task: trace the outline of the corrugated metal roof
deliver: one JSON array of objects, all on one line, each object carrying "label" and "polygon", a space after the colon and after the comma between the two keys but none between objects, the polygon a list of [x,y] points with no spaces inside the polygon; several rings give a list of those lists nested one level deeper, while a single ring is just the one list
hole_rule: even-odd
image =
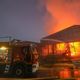
[{"label": "corrugated metal roof", "polygon": [[41,39],[53,39],[65,42],[69,42],[76,41],[80,41],[80,25],[75,25],[70,27],[69,27],[65,29],[53,34],[45,37]]}]

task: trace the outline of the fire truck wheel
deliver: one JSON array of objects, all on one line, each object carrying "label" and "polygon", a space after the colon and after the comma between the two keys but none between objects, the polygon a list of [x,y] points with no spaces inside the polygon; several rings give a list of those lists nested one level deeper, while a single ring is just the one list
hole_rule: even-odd
[{"label": "fire truck wheel", "polygon": [[19,65],[14,67],[14,71],[13,72],[14,76],[19,77],[23,77],[25,74],[25,68],[22,67],[24,66]]}]

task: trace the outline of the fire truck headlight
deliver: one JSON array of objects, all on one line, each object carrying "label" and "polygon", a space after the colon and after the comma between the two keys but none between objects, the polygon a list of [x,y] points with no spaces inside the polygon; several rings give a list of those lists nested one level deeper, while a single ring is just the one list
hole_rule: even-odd
[{"label": "fire truck headlight", "polygon": [[2,50],[6,50],[8,48],[4,47],[1,47],[0,49]]}]

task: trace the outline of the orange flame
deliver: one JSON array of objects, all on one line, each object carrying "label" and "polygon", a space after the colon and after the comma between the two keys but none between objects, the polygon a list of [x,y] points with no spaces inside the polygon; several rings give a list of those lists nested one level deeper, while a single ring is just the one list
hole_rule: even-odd
[{"label": "orange flame", "polygon": [[72,55],[70,56],[79,56],[80,54],[80,42],[71,42],[70,41],[69,46],[68,48],[66,46],[67,42],[66,44],[64,43],[62,43],[56,44],[57,51],[60,53],[61,52],[62,53],[66,51],[66,49],[67,49],[71,48],[70,49],[70,53],[68,53]]},{"label": "orange flame", "polygon": [[51,17],[51,18],[48,19],[50,20],[46,20],[46,23],[45,27],[46,25],[46,30],[49,34],[54,33],[58,31],[68,27],[75,24],[80,24],[80,17],[79,19],[80,14],[79,16],[80,12],[79,10],[80,8],[80,1],[78,0],[74,1],[76,0],[74,0],[70,3],[69,1],[65,0],[66,1],[62,0],[45,0],[46,7],[48,12]]}]

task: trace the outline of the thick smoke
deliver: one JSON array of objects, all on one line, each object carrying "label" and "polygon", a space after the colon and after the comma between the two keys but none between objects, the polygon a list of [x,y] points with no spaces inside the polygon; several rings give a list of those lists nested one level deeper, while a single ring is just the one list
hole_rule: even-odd
[{"label": "thick smoke", "polygon": [[44,19],[45,17],[45,28],[48,34],[51,34],[63,29],[71,26],[72,25],[79,25],[80,23],[80,0],[43,0],[45,3],[45,7],[47,11],[47,13],[49,14],[45,15]]}]

